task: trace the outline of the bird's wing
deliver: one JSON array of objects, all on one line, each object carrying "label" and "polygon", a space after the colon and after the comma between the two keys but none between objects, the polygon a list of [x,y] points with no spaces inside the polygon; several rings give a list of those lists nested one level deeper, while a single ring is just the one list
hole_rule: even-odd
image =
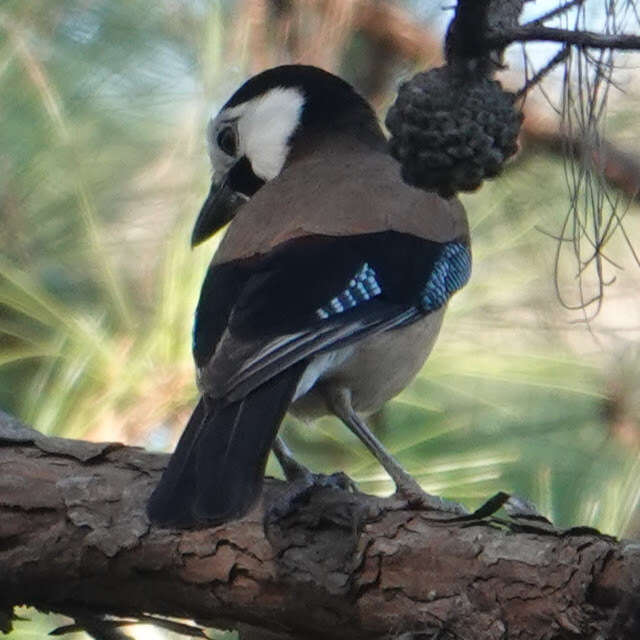
[{"label": "bird's wing", "polygon": [[408,234],[390,231],[344,237],[314,236],[285,243],[265,257],[213,265],[205,281],[196,313],[194,333],[194,354],[206,392],[214,396],[236,400],[293,364],[321,352],[337,349],[373,333],[388,330],[411,322],[443,306],[452,294],[465,284],[470,275],[471,257],[467,242],[463,239],[444,243],[430,241]]}]

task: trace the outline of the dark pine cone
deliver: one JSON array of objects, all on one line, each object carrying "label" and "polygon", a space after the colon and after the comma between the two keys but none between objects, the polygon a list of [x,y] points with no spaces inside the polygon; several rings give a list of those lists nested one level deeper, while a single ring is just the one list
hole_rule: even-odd
[{"label": "dark pine cone", "polygon": [[516,152],[518,134],[523,115],[514,109],[514,95],[503,91],[499,82],[486,78],[465,80],[453,75],[448,68],[443,67],[418,74],[401,86],[397,100],[388,112],[386,124],[392,135],[390,142],[391,153],[401,163],[403,179],[410,184],[424,189],[437,191],[442,197],[449,197],[460,191],[471,191],[477,189],[485,178],[495,177],[500,171],[505,161]]}]

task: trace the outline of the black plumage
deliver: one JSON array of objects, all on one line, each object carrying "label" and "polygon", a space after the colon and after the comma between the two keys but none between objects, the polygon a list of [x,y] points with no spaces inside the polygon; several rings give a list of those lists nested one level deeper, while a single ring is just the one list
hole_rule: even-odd
[{"label": "black plumage", "polygon": [[153,521],[168,525],[183,526],[199,522],[214,524],[237,517],[246,512],[260,494],[267,457],[304,367],[304,362],[283,371],[235,402],[202,396],[189,421],[165,472],[148,502],[148,514]]}]

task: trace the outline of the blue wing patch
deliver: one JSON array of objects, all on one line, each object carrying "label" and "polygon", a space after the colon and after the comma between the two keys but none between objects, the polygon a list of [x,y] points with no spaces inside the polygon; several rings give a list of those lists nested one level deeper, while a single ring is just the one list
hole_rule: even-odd
[{"label": "blue wing patch", "polygon": [[378,282],[375,270],[365,262],[351,280],[346,288],[337,296],[331,299],[329,303],[317,309],[315,313],[321,319],[325,319],[336,314],[342,313],[354,307],[360,303],[365,302],[381,294],[382,290]]},{"label": "blue wing patch", "polygon": [[[467,245],[457,242],[450,242],[444,246],[439,256],[433,265],[428,279],[421,291],[419,296],[421,309],[426,312],[434,311],[446,304],[451,295],[464,286],[469,279],[471,272],[471,254]],[[352,309],[361,303],[371,300],[383,292],[375,271],[368,263],[364,263],[341,293],[332,299],[325,305],[316,309],[315,313],[318,318],[325,319]]]},{"label": "blue wing patch", "polygon": [[471,253],[467,246],[458,242],[451,242],[446,244],[441,254],[434,264],[428,280],[421,293],[420,299],[423,310],[428,311],[433,311],[443,306],[447,302],[451,295],[464,286],[469,279],[471,272]]}]

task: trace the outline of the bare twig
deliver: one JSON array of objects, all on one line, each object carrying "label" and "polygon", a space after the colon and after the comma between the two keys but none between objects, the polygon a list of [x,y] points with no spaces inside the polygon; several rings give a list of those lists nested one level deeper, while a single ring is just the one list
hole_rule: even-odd
[{"label": "bare twig", "polygon": [[540,25],[567,12],[572,9],[583,4],[586,0],[570,0],[570,1],[529,22],[530,23],[525,23],[524,27],[530,27]]},{"label": "bare twig", "polygon": [[601,49],[636,50],[640,50],[640,36],[629,34],[603,34],[590,31],[577,31],[537,25],[523,26],[489,33],[485,41],[486,49],[498,49],[503,48],[514,42],[523,42],[540,41],[555,42],[582,47],[589,47]]},{"label": "bare twig", "polygon": [[515,93],[516,99],[522,98],[532,87],[536,85],[550,72],[559,64],[565,60],[570,54],[570,48],[565,46],[541,69],[530,78],[528,78],[524,86]]}]

